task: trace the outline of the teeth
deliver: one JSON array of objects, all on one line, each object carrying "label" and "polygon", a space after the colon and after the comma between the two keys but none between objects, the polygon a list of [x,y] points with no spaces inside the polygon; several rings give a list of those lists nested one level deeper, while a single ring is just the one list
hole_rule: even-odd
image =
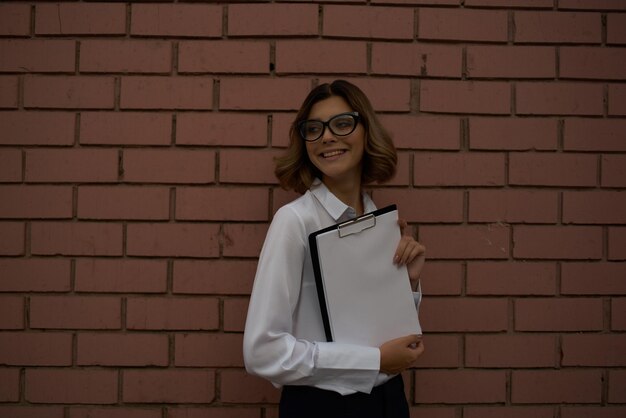
[{"label": "teeth", "polygon": [[323,156],[324,158],[328,158],[334,156],[344,153],[344,151],[342,150],[336,150],[338,151],[326,152],[328,153],[323,153]]}]

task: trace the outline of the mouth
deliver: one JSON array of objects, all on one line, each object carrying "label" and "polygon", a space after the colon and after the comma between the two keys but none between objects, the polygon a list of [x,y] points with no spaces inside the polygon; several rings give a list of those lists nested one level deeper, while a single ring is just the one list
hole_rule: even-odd
[{"label": "mouth", "polygon": [[338,156],[343,154],[347,151],[345,150],[332,150],[334,151],[329,151],[319,154],[324,158],[330,158]]}]

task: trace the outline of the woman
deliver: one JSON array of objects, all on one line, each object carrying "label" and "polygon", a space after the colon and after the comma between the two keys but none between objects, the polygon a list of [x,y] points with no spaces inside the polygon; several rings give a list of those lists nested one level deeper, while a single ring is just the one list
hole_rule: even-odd
[{"label": "woman", "polygon": [[[354,85],[341,79],[329,84],[320,85],[311,91],[302,105],[290,130],[290,143],[285,155],[277,159],[275,172],[283,187],[303,193],[301,197],[279,209],[271,223],[259,261],[249,308],[244,337],[244,358],[248,372],[265,378],[283,389],[279,409],[280,418],[333,417],[380,417],[407,418],[409,414],[400,372],[411,366],[424,350],[420,335],[410,335],[389,341],[378,347],[369,347],[326,341],[318,300],[308,242],[308,235],[325,227],[347,220],[376,209],[370,197],[363,192],[363,186],[370,183],[387,181],[394,175],[397,161],[396,152],[390,137],[380,124],[367,97]],[[424,247],[407,235],[402,235],[393,262],[407,267],[418,308],[420,298],[419,277],[424,261]]]}]

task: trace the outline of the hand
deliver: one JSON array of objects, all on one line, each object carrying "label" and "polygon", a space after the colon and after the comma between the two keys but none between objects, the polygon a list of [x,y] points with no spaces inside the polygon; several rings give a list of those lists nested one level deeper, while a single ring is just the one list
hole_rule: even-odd
[{"label": "hand", "polygon": [[387,374],[397,374],[412,366],[413,364],[424,351],[424,346],[420,335],[409,335],[385,342],[379,349],[381,357],[380,364],[380,371]]},{"label": "hand", "polygon": [[425,261],[425,254],[426,248],[414,239],[410,234],[405,220],[398,220],[402,235],[394,257],[394,263],[399,266],[406,265],[408,270],[410,281],[414,284],[419,280]]}]

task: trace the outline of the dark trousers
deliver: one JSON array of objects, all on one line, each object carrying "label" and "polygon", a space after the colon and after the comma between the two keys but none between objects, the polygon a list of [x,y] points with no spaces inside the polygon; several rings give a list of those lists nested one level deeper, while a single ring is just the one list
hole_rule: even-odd
[{"label": "dark trousers", "polygon": [[359,393],[343,396],[335,392],[308,386],[284,386],[282,392],[279,408],[279,418],[409,418],[409,411],[402,378],[399,374],[384,384],[374,388],[370,394]]}]

